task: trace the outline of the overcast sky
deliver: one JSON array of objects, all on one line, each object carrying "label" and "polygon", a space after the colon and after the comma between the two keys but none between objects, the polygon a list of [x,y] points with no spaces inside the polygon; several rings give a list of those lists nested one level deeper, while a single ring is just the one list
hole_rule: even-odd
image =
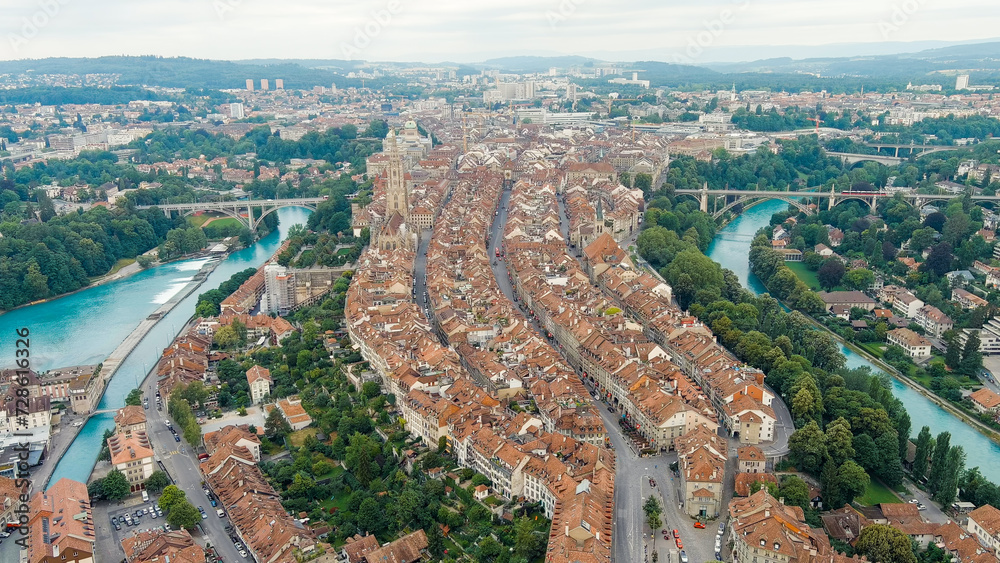
[{"label": "overcast sky", "polygon": [[819,53],[794,47],[862,43],[866,47],[846,49],[860,54],[899,51],[892,42],[944,41],[955,42],[1000,37],[1000,7],[995,0],[438,0],[3,0],[0,4],[0,24],[6,37],[0,44],[0,59],[148,54],[219,59],[277,58],[348,58],[372,60],[473,62],[497,56],[576,54],[626,60],[636,58],[685,61],[746,60],[776,55],[774,46],[787,46],[778,53],[795,58]]}]

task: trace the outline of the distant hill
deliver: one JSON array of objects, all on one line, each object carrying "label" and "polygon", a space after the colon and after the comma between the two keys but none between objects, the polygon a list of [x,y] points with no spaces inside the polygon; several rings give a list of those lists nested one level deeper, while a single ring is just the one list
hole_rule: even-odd
[{"label": "distant hill", "polygon": [[268,65],[197,59],[183,57],[169,58],[150,56],[135,57],[110,56],[95,58],[52,58],[32,60],[0,61],[0,74],[19,74],[31,72],[38,74],[121,74],[120,84],[151,85],[166,87],[228,89],[245,87],[245,79],[252,78],[258,83],[261,78],[282,78],[286,88],[310,88],[317,85],[330,85],[339,79],[343,80],[342,75],[332,71],[305,67],[298,64],[286,63]]},{"label": "distant hill", "polygon": [[1000,42],[983,43],[942,47],[915,52],[886,55],[794,59],[786,57],[736,63],[708,63],[706,67],[725,73],[809,73],[829,77],[873,77],[900,81],[929,82],[937,81],[946,86],[958,71],[968,71],[972,76],[972,82],[981,81],[995,84],[1000,78]]},{"label": "distant hill", "polygon": [[563,69],[571,67],[592,66],[600,60],[579,56],[517,56],[491,59],[469,66],[484,68],[497,69],[515,73],[535,73],[546,72],[553,67]]}]

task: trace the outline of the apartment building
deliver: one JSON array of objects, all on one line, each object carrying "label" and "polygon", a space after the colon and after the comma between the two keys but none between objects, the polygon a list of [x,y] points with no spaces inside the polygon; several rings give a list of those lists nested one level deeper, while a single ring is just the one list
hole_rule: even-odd
[{"label": "apartment building", "polygon": [[111,465],[124,474],[130,485],[130,492],[136,492],[144,489],[145,482],[155,470],[154,453],[145,431],[135,431],[131,435],[115,434],[108,439],[108,445],[111,451]]},{"label": "apartment building", "polygon": [[915,360],[931,356],[931,343],[927,340],[912,330],[904,328],[900,328],[888,332],[887,337],[887,342],[891,345],[895,345],[901,347],[909,356]]}]

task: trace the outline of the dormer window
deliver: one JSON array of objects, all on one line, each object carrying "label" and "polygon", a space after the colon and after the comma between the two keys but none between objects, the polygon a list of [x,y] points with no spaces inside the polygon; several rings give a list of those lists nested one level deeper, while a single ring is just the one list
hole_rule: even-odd
[{"label": "dormer window", "polygon": [[775,542],[774,545],[774,551],[779,551],[780,545],[778,542]]},{"label": "dormer window", "polygon": [[765,545],[766,547],[766,540],[762,538],[760,541],[760,546],[764,547]]}]

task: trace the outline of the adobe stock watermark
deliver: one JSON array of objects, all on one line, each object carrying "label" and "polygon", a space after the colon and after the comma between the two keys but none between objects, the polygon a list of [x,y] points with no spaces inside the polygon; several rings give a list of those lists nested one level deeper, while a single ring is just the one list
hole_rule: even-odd
[{"label": "adobe stock watermark", "polygon": [[903,3],[893,5],[891,14],[888,19],[881,20],[878,24],[879,30],[884,40],[890,40],[893,33],[898,32],[921,8],[926,0],[905,0]]},{"label": "adobe stock watermark", "polygon": [[550,10],[546,12],[546,17],[551,28],[555,28],[560,23],[564,22],[575,13],[579,5],[583,4],[586,0],[560,0],[555,10]]},{"label": "adobe stock watermark", "polygon": [[224,20],[227,14],[234,11],[243,4],[243,0],[213,0],[213,7],[220,21]]},{"label": "adobe stock watermark", "polygon": [[37,0],[36,4],[37,8],[30,16],[22,17],[20,21],[15,23],[16,31],[8,34],[8,42],[12,50],[17,53],[33,39],[38,36],[41,31],[50,24],[52,20],[62,12],[63,8],[71,0]]},{"label": "adobe stock watermark", "polygon": [[384,29],[390,25],[393,19],[402,9],[402,2],[398,0],[389,0],[384,8],[372,11],[368,20],[362,25],[355,28],[353,40],[349,42],[342,41],[340,47],[345,59],[352,60],[362,53]]},{"label": "adobe stock watermark", "polygon": [[737,20],[738,13],[747,9],[751,4],[750,0],[732,0],[732,6],[723,8],[715,18],[703,21],[701,25],[704,29],[688,37],[687,44],[682,53],[674,53],[670,59],[674,64],[693,64],[704,52],[707,48],[711,47],[727,28]]}]

